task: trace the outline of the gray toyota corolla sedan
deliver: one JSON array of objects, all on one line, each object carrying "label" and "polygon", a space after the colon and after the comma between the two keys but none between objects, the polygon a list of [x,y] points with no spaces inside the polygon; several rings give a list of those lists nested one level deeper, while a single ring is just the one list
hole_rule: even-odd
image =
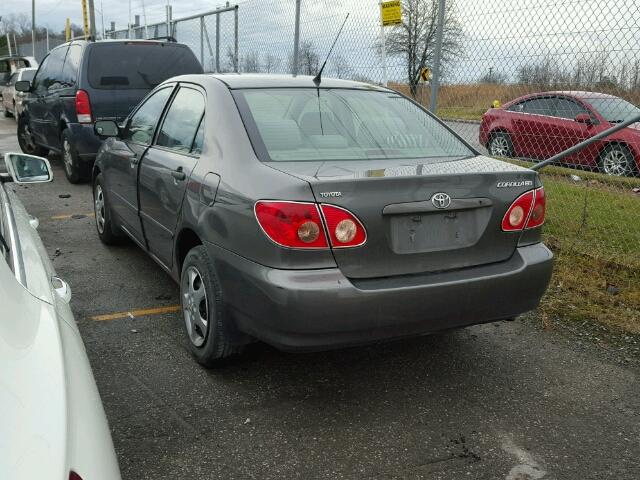
[{"label": "gray toyota corolla sedan", "polygon": [[99,153],[93,174],[97,230],[104,243],[113,244],[122,234],[131,238],[179,283],[184,321],[192,352],[199,362],[210,366],[241,349],[244,344],[258,339],[285,350],[318,350],[423,334],[456,327],[511,318],[535,308],[549,283],[553,256],[540,240],[545,214],[545,192],[535,171],[482,156],[416,103],[389,89],[348,81],[323,79],[318,87],[310,77],[251,75],[192,75],[173,78],[159,85],[133,111],[123,126],[100,120],[94,127],[106,140]]}]

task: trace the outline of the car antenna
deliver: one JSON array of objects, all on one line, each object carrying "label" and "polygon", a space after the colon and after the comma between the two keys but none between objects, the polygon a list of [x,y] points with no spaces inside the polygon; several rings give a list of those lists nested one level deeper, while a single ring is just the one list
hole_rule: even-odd
[{"label": "car antenna", "polygon": [[320,86],[322,73],[331,54],[336,43],[339,38],[349,16],[350,11],[346,16],[341,27],[340,28],[329,51],[325,60],[317,74],[313,79],[313,82],[318,86]]}]

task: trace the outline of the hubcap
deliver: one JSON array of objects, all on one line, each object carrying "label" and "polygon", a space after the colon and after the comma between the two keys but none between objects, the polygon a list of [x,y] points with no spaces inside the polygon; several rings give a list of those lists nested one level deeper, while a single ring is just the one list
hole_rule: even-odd
[{"label": "hubcap", "polygon": [[105,225],[105,205],[104,194],[100,185],[97,185],[95,191],[95,198],[94,202],[95,208],[95,215],[97,228],[100,234],[104,233]]},{"label": "hubcap", "polygon": [[603,160],[603,169],[606,174],[614,176],[624,176],[627,172],[627,158],[625,154],[619,150],[615,149],[608,152],[605,156]]},{"label": "hubcap", "polygon": [[181,283],[181,294],[183,313],[187,332],[191,342],[197,347],[201,347],[205,343],[208,331],[209,317],[209,311],[205,287],[200,273],[196,267],[190,265],[184,274]]},{"label": "hubcap", "polygon": [[66,139],[63,142],[63,158],[65,169],[68,174],[72,174],[73,168],[73,161],[71,151],[71,146]]},{"label": "hubcap", "polygon": [[509,155],[509,145],[507,139],[503,136],[497,136],[492,139],[490,147],[490,153],[493,155],[505,157]]}]

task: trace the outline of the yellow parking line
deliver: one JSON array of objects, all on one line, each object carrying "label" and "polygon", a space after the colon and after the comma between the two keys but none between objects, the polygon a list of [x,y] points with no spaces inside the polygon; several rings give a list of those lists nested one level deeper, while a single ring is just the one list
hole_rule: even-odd
[{"label": "yellow parking line", "polygon": [[178,305],[174,305],[172,306],[167,306],[135,310],[94,316],[90,318],[95,321],[107,321],[125,318],[132,318],[136,317],[154,315],[177,312],[182,308]]},{"label": "yellow parking line", "polygon": [[82,214],[73,214],[61,215],[57,215],[50,217],[50,220],[63,220],[70,219],[75,216],[78,215],[82,215],[86,217],[93,217],[96,215],[93,213],[84,213]]}]

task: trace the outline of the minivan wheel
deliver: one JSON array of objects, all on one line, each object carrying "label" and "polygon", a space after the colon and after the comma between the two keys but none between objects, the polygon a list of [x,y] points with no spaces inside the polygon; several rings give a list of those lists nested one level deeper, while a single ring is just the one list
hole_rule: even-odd
[{"label": "minivan wheel", "polygon": [[65,174],[68,181],[73,184],[79,183],[85,179],[84,171],[85,169],[79,160],[79,157],[76,150],[71,141],[68,130],[64,130],[61,135],[62,151],[62,157]]},{"label": "minivan wheel", "polygon": [[48,154],[49,150],[36,144],[35,142],[27,120],[24,115],[18,121],[17,137],[18,135],[18,142],[22,152],[30,155],[45,156]]},{"label": "minivan wheel", "polygon": [[105,245],[112,245],[120,243],[123,236],[118,227],[113,222],[110,207],[107,201],[104,189],[104,181],[101,173],[95,179],[93,191],[94,195],[94,207],[96,226],[99,238]]},{"label": "minivan wheel", "polygon": [[512,141],[509,134],[504,132],[498,132],[491,135],[489,142],[488,149],[490,155],[500,157],[514,157],[514,150]]},{"label": "minivan wheel", "polygon": [[227,357],[240,352],[242,346],[233,346],[229,339],[227,319],[223,305],[221,287],[212,260],[204,246],[198,246],[190,250],[185,259],[182,268],[180,286],[180,295],[185,328],[190,350],[199,363],[209,368],[220,366]]},{"label": "minivan wheel", "polygon": [[633,154],[626,146],[614,144],[606,147],[601,153],[598,164],[600,171],[605,174],[612,176],[630,176],[636,173],[636,166]]}]

